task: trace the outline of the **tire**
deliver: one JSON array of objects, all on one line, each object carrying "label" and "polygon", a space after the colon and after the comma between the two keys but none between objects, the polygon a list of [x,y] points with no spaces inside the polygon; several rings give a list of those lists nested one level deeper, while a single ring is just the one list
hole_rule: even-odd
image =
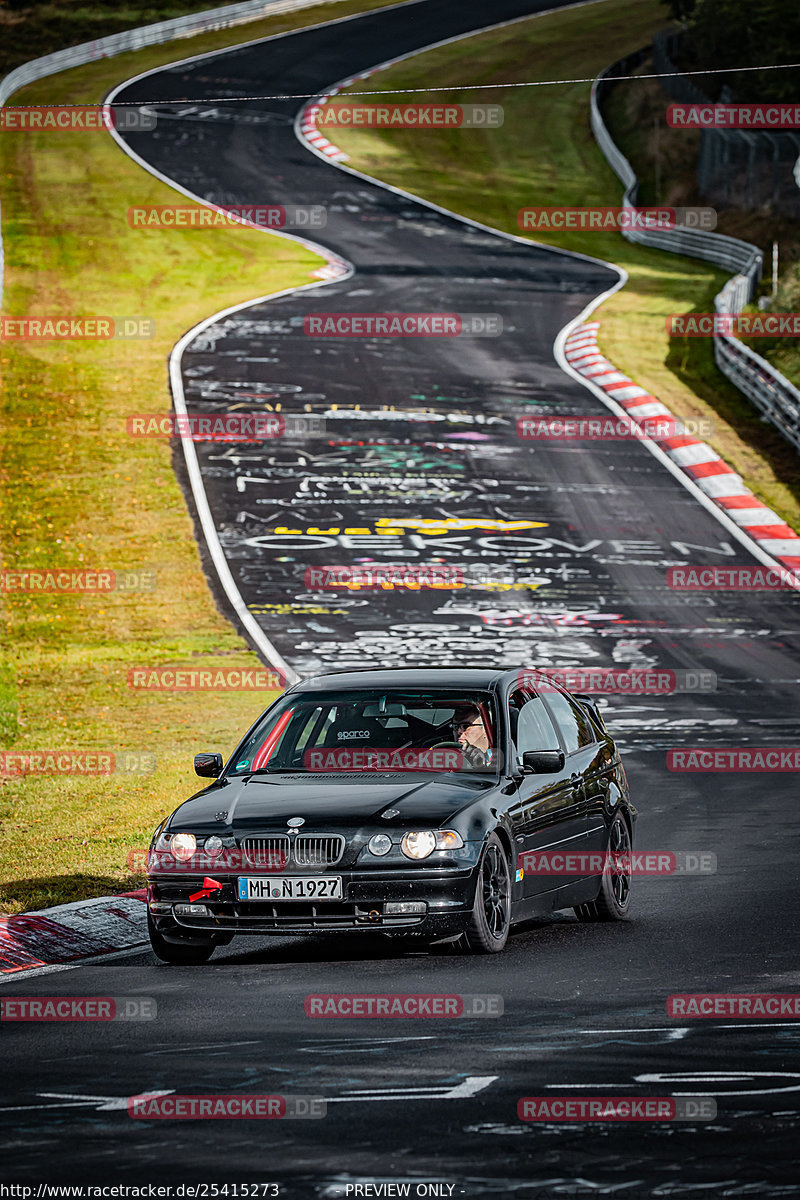
[{"label": "tire", "polygon": [[456,944],[459,951],[466,953],[500,953],[504,948],[509,937],[511,904],[511,877],[508,859],[502,844],[496,834],[492,833],[487,840],[479,861],[475,898],[469,925]]},{"label": "tire", "polygon": [[166,941],[156,930],[148,912],[148,932],[153,953],[162,961],[174,965],[200,965],[208,961],[215,949],[215,942],[178,944]]},{"label": "tire", "polygon": [[[631,870],[629,861],[627,867],[621,870],[614,867],[609,871],[604,871],[600,891],[596,900],[587,904],[576,906],[574,910],[579,920],[584,922],[607,921],[620,921],[629,919],[631,899]],[[615,855],[619,854],[631,856],[631,841],[628,827],[622,814],[617,812],[610,827],[608,851]]]}]

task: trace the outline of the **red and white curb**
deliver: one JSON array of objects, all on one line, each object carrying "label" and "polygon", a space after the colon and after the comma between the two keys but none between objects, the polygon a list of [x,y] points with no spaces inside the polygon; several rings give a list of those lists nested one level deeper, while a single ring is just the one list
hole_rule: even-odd
[{"label": "red and white curb", "polygon": [[144,889],[136,892],[82,901],[34,912],[0,917],[0,977],[36,968],[65,964],[143,945],[148,942],[145,896]]},{"label": "red and white curb", "polygon": [[[768,554],[788,568],[800,569],[800,536],[750,491],[741,479],[708,444],[688,433],[677,432],[671,436],[650,438],[712,501]],[[636,421],[654,417],[674,418],[670,410],[654,396],[636,384],[602,355],[597,346],[598,322],[587,322],[576,328],[566,340],[564,351],[567,361],[575,371],[601,389]],[[672,427],[680,429],[680,421]]]},{"label": "red and white curb", "polygon": [[[348,155],[332,143],[318,130],[316,122],[321,106],[327,103],[330,98],[338,92],[339,88],[333,88],[329,93],[321,95],[303,108],[299,122],[302,139],[318,152],[335,161],[343,162],[348,160]],[[314,277],[332,280],[347,273],[347,265],[341,260],[332,257],[327,264],[311,273]]]},{"label": "red and white curb", "polygon": [[[317,152],[337,162],[346,162],[349,156],[318,131],[316,123],[319,112],[324,105],[345,86],[352,84],[357,78],[364,79],[374,72],[370,71],[363,75],[351,78],[341,85],[331,88],[329,92],[317,97],[303,108],[298,124],[301,139]],[[348,263],[332,256],[327,264],[312,273],[317,278],[332,280],[343,276],[349,273]]]},{"label": "red and white curb", "polygon": [[302,139],[307,142],[320,153],[337,162],[348,162],[350,157],[321,133],[317,126],[317,119],[322,108],[335,95],[358,81],[367,79],[384,67],[380,65],[340,82],[326,93],[321,94],[303,108],[298,126]]},{"label": "red and white curb", "polygon": [[328,93],[321,95],[303,109],[299,126],[304,140],[322,154],[338,162],[348,161],[349,156],[318,131],[316,122],[321,108],[341,89],[335,88]]}]

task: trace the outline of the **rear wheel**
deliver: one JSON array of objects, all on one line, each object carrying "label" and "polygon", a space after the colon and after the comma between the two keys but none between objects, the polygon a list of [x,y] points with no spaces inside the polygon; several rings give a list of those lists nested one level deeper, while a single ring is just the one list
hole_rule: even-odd
[{"label": "rear wheel", "polygon": [[150,914],[148,912],[148,931],[152,950],[161,961],[174,965],[199,965],[205,963],[211,956],[215,948],[215,942],[191,943],[180,944],[166,941],[156,930]]},{"label": "rear wheel", "polygon": [[626,920],[629,915],[631,896],[631,842],[627,824],[621,813],[616,813],[609,834],[609,869],[603,873],[600,893],[595,901],[575,907],[575,912],[581,922]]},{"label": "rear wheel", "polygon": [[481,856],[474,904],[468,929],[460,936],[457,945],[462,952],[495,953],[502,951],[507,942],[510,926],[511,898],[511,880],[508,859],[499,838],[494,833],[489,836]]}]

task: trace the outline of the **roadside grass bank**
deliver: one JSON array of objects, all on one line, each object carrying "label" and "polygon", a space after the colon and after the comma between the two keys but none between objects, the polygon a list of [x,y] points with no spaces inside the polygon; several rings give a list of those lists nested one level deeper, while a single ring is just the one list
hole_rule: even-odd
[{"label": "roadside grass bank", "polygon": [[[4,612],[3,662],[0,666],[0,752],[95,751],[113,755],[123,770],[110,775],[0,774],[0,913],[42,907],[138,886],[142,877],[128,868],[128,851],[146,845],[157,821],[200,785],[191,766],[195,750],[219,750],[225,755],[277,691],[142,691],[128,686],[131,666],[171,666],[210,671],[256,670],[259,660],[216,607],[203,572],[190,517],[175,475],[169,441],[130,438],[125,429],[127,416],[171,411],[166,362],[171,347],[190,326],[223,307],[309,281],[324,261],[298,243],[250,229],[133,230],[126,224],[129,205],[173,204],[180,195],[134,164],[104,132],[22,133],[0,138],[0,194],[2,199],[6,315],[139,316],[155,322],[153,338],[125,341],[0,341],[2,450],[0,454],[0,541],[4,569],[62,567],[112,570],[137,577],[146,590],[52,596],[0,591]],[[15,95],[13,103],[95,103],[118,80],[176,58],[378,5],[328,5],[99,62],[39,81]]]},{"label": "roadside grass bank", "polygon": [[[504,107],[504,124],[498,128],[365,129],[325,126],[326,135],[349,154],[352,167],[490,226],[522,236],[517,211],[524,206],[619,206],[623,189],[596,144],[589,125],[589,83],[422,93],[410,89],[474,84],[531,82],[554,79],[591,78],[613,61],[649,43],[654,32],[669,23],[659,0],[599,0],[581,7],[531,18],[421,54],[357,83],[336,98],[379,89],[409,89],[392,103],[495,103]],[[594,312],[601,323],[599,345],[611,361],[659,398],[681,419],[705,417],[717,422],[710,444],[743,478],[748,487],[795,528],[800,528],[800,462],[796,453],[716,368],[710,338],[668,338],[665,318],[676,313],[713,311],[713,299],[728,275],[710,264],[632,245],[619,234],[581,231],[537,231],[532,240],[612,261],[628,271],[629,283]],[[623,113],[610,113],[611,131],[626,154]],[[620,84],[615,93],[624,109],[626,92],[634,99],[645,81]]]}]

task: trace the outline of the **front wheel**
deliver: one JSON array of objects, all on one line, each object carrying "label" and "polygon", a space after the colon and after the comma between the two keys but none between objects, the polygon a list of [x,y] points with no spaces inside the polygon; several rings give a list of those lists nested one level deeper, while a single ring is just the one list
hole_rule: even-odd
[{"label": "front wheel", "polygon": [[631,899],[631,840],[627,825],[621,813],[616,813],[609,832],[608,869],[603,872],[600,893],[595,901],[575,907],[575,912],[579,920],[586,922],[601,921],[616,921],[628,919]]},{"label": "front wheel", "polygon": [[488,838],[479,863],[475,899],[469,926],[459,939],[458,948],[464,952],[483,953],[497,953],[504,949],[509,936],[511,904],[511,880],[508,859],[499,838],[493,833]]},{"label": "front wheel", "polygon": [[215,942],[178,944],[166,941],[156,930],[152,919],[148,912],[148,931],[152,950],[161,961],[174,965],[199,965],[205,963],[211,956],[215,948]]}]

